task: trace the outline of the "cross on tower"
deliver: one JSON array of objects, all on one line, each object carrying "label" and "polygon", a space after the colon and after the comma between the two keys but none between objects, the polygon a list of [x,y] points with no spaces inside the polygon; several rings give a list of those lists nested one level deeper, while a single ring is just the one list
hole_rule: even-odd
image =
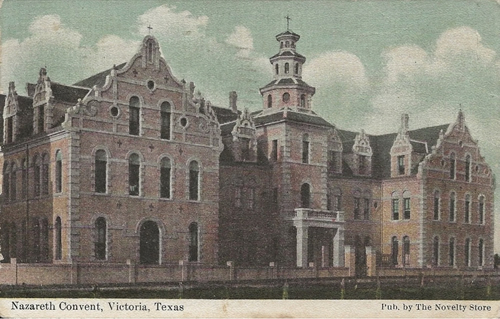
[{"label": "cross on tower", "polygon": [[289,23],[291,19],[288,14],[285,18],[287,21],[287,31],[289,31]]},{"label": "cross on tower", "polygon": [[147,28],[148,28],[148,33],[150,36],[151,30],[153,29],[150,24]]}]

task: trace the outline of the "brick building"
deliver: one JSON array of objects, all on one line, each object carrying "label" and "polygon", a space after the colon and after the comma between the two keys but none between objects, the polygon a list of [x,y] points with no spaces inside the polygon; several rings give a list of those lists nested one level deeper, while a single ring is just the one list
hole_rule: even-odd
[{"label": "brick building", "polygon": [[306,58],[297,52],[298,34],[287,31],[276,35],[280,51],[270,58],[274,76],[261,90],[263,109],[252,113],[237,108],[237,92],[230,92],[228,108],[214,106],[197,92],[193,84],[175,78],[160,53],[159,44],[154,37],[146,35],[138,52],[131,60],[72,85],[64,85],[50,80],[45,69],[41,68],[37,84],[27,84],[28,96],[18,96],[14,83],[10,83],[3,108],[3,142],[1,151],[3,166],[2,210],[0,216],[1,250],[6,262],[15,257],[21,262],[71,263],[75,262],[122,263],[128,260],[144,264],[162,264],[179,262],[224,263],[230,260],[242,265],[266,265],[272,262],[290,266],[307,267],[311,262],[320,267],[342,267],[348,262],[354,263],[359,276],[365,273],[369,256],[377,256],[378,265],[390,267],[493,267],[493,175],[465,123],[464,114],[460,111],[455,123],[410,131],[408,116],[403,114],[398,133],[378,135],[342,130],[316,114],[311,106],[315,89],[302,80],[302,67]]}]

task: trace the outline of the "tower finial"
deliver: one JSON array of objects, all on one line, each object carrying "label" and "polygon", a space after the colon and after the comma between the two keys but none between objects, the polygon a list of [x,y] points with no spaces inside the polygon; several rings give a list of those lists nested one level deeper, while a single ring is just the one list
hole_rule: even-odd
[{"label": "tower finial", "polygon": [[285,18],[287,21],[287,31],[289,31],[289,23],[291,19],[287,13],[287,16]]},{"label": "tower finial", "polygon": [[151,30],[154,29],[150,26],[152,25],[148,25],[147,29],[148,27],[148,34],[150,35],[151,34]]}]

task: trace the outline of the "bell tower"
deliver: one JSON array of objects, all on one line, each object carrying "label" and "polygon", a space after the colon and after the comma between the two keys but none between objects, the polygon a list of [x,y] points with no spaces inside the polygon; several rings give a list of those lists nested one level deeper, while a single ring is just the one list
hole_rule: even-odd
[{"label": "bell tower", "polygon": [[310,86],[302,80],[302,68],[306,58],[297,52],[296,48],[296,44],[299,40],[300,36],[289,29],[289,22],[290,19],[287,15],[287,30],[277,35],[276,39],[279,43],[279,52],[269,59],[273,69],[273,81],[259,90],[263,98],[263,109],[276,109],[286,108],[307,110],[311,110],[311,99],[315,92],[315,88]]}]

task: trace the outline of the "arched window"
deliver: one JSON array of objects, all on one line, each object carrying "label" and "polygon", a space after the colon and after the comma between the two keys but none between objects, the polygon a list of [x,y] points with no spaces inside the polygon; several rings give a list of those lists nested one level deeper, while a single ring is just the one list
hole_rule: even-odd
[{"label": "arched window", "polygon": [[156,222],[152,221],[146,221],[141,225],[140,232],[140,264],[158,264],[160,260],[160,234],[158,226]]},{"label": "arched window", "polygon": [[304,208],[310,208],[310,186],[308,183],[304,183],[301,187],[301,207]]},{"label": "arched window", "polygon": [[300,97],[300,106],[301,108],[305,108],[306,106],[306,95],[304,94],[303,93]]},{"label": "arched window", "polygon": [[40,174],[41,170],[40,165],[41,167],[40,158],[38,155],[35,155],[33,159],[34,167],[34,194],[35,196],[39,196],[40,194]]},{"label": "arched window", "polygon": [[455,238],[451,237],[449,243],[449,266],[455,266]]},{"label": "arched window", "polygon": [[465,197],[464,222],[465,223],[470,223],[470,213],[471,201],[471,197],[468,193]]},{"label": "arched window", "polygon": [[189,165],[189,199],[192,200],[199,200],[199,165],[197,161],[191,161]]},{"label": "arched window", "polygon": [[134,153],[130,155],[129,160],[129,195],[135,196],[139,196],[140,186],[140,160],[139,155],[138,155]]},{"label": "arched window", "polygon": [[481,195],[479,198],[478,212],[479,214],[479,224],[484,224],[485,210],[485,197]]},{"label": "arched window", "polygon": [[134,96],[130,99],[129,104],[129,134],[132,135],[139,135],[140,119],[140,114],[139,116],[140,108],[140,101],[138,97]]},{"label": "arched window", "polygon": [[309,158],[310,146],[309,137],[307,133],[303,135],[302,142],[302,163],[309,163]]},{"label": "arched window", "polygon": [[439,243],[439,239],[436,235],[433,240],[433,264],[434,266],[438,266],[439,264],[439,260],[440,254],[439,256],[440,250]]},{"label": "arched window", "polygon": [[28,188],[27,181],[27,176],[28,172],[27,167],[27,162],[26,158],[24,158],[21,163],[22,167],[22,184],[21,195],[23,199],[25,199],[27,195],[27,186]]},{"label": "arched window", "polygon": [[55,183],[56,189],[56,193],[61,193],[62,191],[62,154],[60,150],[59,149],[56,153],[55,158],[56,156],[55,171],[55,179],[56,179]]},{"label": "arched window", "polygon": [[272,96],[270,93],[267,97],[267,107],[270,108],[272,107]]},{"label": "arched window", "polygon": [[449,211],[449,218],[450,222],[454,222],[455,221],[456,209],[456,196],[455,192],[451,192],[450,194]]},{"label": "arched window", "polygon": [[408,266],[410,263],[410,240],[408,236],[404,236],[403,239],[403,265]]},{"label": "arched window", "polygon": [[4,163],[3,172],[3,190],[4,198],[8,201],[10,198],[10,187],[11,185],[10,176],[9,172],[10,168],[9,164],[6,162]]},{"label": "arched window", "polygon": [[404,193],[403,191],[403,219],[408,220],[411,218],[411,195],[409,191],[405,191]]},{"label": "arched window", "polygon": [[107,193],[107,157],[106,151],[102,150],[97,150],[95,154],[95,193]]},{"label": "arched window", "polygon": [[450,156],[450,172],[449,170],[450,175],[450,179],[455,179],[456,177],[456,160],[455,153],[451,153]]},{"label": "arched window", "polygon": [[296,76],[299,72],[299,64],[297,63],[295,63],[295,71],[294,69]]},{"label": "arched window", "polygon": [[148,51],[147,56],[148,54],[147,58],[148,62],[152,62],[153,60],[153,42],[154,41],[150,40],[147,45]]},{"label": "arched window", "polygon": [[279,65],[277,62],[275,65],[275,70],[277,76],[279,73]]},{"label": "arched window", "polygon": [[169,158],[165,157],[161,159],[160,166],[160,197],[163,198],[170,198],[171,196],[171,162]]},{"label": "arched window", "polygon": [[468,182],[470,182],[471,178],[471,157],[470,155],[466,155],[465,162],[465,180]]},{"label": "arched window", "polygon": [[106,252],[107,232],[107,224],[105,218],[101,217],[100,217],[96,219],[95,224],[96,237],[95,240],[95,258],[99,260],[105,260],[106,258]]},{"label": "arched window", "polygon": [[470,266],[470,239],[468,238],[467,237],[465,241],[464,252],[465,262],[465,266],[468,267]]},{"label": "arched window", "polygon": [[11,199],[12,201],[16,200],[17,194],[17,167],[15,163],[13,161],[11,168],[10,174],[11,183],[11,187],[10,191]]},{"label": "arched window", "polygon": [[393,236],[391,242],[391,259],[392,265],[397,265],[398,263],[398,251],[399,245],[398,240],[396,236]]},{"label": "arched window", "polygon": [[353,213],[354,219],[360,219],[360,193],[359,191],[355,191],[353,195],[354,202],[353,203],[354,210]]},{"label": "arched window", "polygon": [[62,256],[62,229],[61,218],[57,216],[55,223],[55,259],[57,260],[61,260]]},{"label": "arched window", "polygon": [[40,222],[40,241],[41,257],[41,261],[44,262],[48,262],[49,258],[49,237],[48,239],[49,233],[48,222],[47,218],[42,218]]},{"label": "arched window", "polygon": [[189,225],[189,256],[188,261],[193,262],[199,261],[199,256],[198,252],[199,246],[199,235],[198,224],[194,222]]},{"label": "arched window", "polygon": [[363,219],[365,220],[369,220],[370,218],[370,211],[371,201],[367,194],[365,194],[364,203],[364,210]]},{"label": "arched window", "polygon": [[285,62],[284,69],[285,74],[288,74],[289,72],[289,63],[287,62],[286,64]]},{"label": "arched window", "polygon": [[42,157],[42,174],[41,179],[42,183],[41,187],[42,191],[42,195],[47,195],[49,191],[49,155],[45,153]]},{"label": "arched window", "polygon": [[483,239],[481,239],[479,240],[478,251],[478,266],[483,266],[484,264],[484,243]]},{"label": "arched window", "polygon": [[169,140],[171,137],[171,132],[170,134],[171,128],[170,124],[171,120],[171,106],[169,102],[163,102],[161,105],[161,138]]},{"label": "arched window", "polygon": [[435,220],[439,220],[440,218],[440,194],[439,190],[435,190],[434,192],[433,215],[433,219]]}]

